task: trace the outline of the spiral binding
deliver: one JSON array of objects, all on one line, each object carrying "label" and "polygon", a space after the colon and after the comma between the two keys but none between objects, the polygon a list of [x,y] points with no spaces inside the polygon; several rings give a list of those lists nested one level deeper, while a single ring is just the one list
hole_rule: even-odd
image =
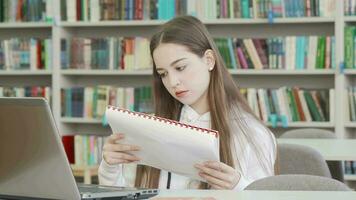
[{"label": "spiral binding", "polygon": [[160,117],[149,115],[144,113],[131,111],[126,109],[119,108],[114,106],[109,106],[106,108],[113,110],[120,111],[118,112],[127,113],[136,116],[142,117],[147,119],[151,119],[157,121],[166,123],[171,124],[185,128],[191,129],[192,130],[196,130],[200,132],[209,134],[214,136],[217,137],[219,136],[218,131],[213,130],[199,127],[194,126],[178,122],[178,121],[168,119]]}]

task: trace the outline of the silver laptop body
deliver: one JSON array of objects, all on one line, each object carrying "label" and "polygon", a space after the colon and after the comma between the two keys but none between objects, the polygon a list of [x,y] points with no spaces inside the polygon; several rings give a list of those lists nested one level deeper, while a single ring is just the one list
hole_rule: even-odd
[{"label": "silver laptop body", "polygon": [[53,117],[48,104],[46,100],[42,98],[0,98],[0,199],[5,198],[22,198],[26,197],[34,199],[42,198],[47,199],[99,199],[109,197],[117,199],[145,199],[157,194],[158,190],[152,189],[121,188],[93,185],[83,185],[78,189],[68,161]]}]

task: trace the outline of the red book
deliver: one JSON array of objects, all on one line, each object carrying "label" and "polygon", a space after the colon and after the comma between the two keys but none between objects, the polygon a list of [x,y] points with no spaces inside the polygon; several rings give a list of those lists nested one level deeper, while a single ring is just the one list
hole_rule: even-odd
[{"label": "red book", "polygon": [[74,162],[74,137],[73,135],[69,135],[67,136],[62,136],[62,140],[63,144],[68,160],[71,164],[74,164],[75,160]]},{"label": "red book", "polygon": [[300,117],[300,121],[306,121],[306,120],[302,107],[300,99],[298,91],[300,89],[296,88],[293,88],[292,90],[294,98],[295,98],[297,109],[298,112]]}]

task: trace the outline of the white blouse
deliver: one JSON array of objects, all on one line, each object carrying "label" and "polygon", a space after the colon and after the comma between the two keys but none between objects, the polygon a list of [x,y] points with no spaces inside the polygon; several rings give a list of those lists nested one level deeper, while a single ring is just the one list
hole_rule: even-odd
[{"label": "white blouse", "polygon": [[[238,126],[233,126],[231,133],[234,140],[235,144],[244,143],[243,145],[232,145],[235,150],[235,155],[239,157],[239,161],[236,160],[235,166],[240,166],[236,170],[240,172],[241,176],[239,183],[235,186],[234,190],[242,190],[249,184],[258,179],[273,175],[274,175],[274,165],[276,157],[276,142],[273,134],[258,121],[248,114],[244,116],[247,117],[246,121],[248,125],[253,127],[256,132],[254,135],[257,145],[261,145],[263,152],[262,152],[267,159],[264,161],[269,168],[264,170],[260,167],[259,160],[255,154],[251,152],[251,145],[245,140],[239,140],[238,134],[241,132]],[[98,174],[99,178],[99,183],[102,185],[106,185],[128,187],[134,187],[136,170],[136,164],[127,164],[109,165],[103,159],[100,165]],[[210,119],[210,112],[200,115],[188,105],[184,105],[181,112],[180,122],[204,128],[211,128]],[[183,176],[177,174],[171,173],[170,189],[197,189],[199,185],[199,181]],[[159,181],[159,188],[164,189],[167,187],[168,171],[161,170]]]}]

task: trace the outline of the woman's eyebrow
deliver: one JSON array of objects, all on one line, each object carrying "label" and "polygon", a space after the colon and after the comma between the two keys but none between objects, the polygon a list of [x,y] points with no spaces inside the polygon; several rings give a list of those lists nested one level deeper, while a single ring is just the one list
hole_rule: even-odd
[{"label": "woman's eyebrow", "polygon": [[[174,61],[169,65],[172,66],[181,61],[186,59],[188,58],[181,58],[179,59],[178,59]],[[165,70],[162,68],[156,68],[156,71]]]}]

